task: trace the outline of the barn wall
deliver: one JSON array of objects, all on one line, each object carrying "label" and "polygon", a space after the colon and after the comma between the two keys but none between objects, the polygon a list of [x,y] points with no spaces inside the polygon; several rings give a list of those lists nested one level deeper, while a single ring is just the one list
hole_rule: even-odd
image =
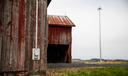
[{"label": "barn wall", "polygon": [[[68,47],[63,47],[63,49],[66,48],[65,53],[63,58],[65,59],[61,62],[67,63],[71,63],[71,58],[72,58],[71,54],[71,50],[72,38],[71,34],[72,35],[71,29],[72,31],[72,27],[66,27],[62,26],[64,27],[60,26],[61,27],[57,26],[49,26],[48,36],[48,40],[49,40],[48,44],[51,45],[51,44],[56,47],[62,46],[66,46]],[[55,52],[58,51],[54,49],[51,51]],[[56,60],[55,62],[60,62]],[[62,51],[64,50],[59,50]],[[50,62],[52,62],[51,60]]]},{"label": "barn wall", "polygon": [[49,42],[47,43],[52,44],[70,44],[72,40],[71,35],[71,27],[63,27],[53,26],[49,26],[48,37]]},{"label": "barn wall", "polygon": [[[47,4],[46,0],[39,0],[39,19],[37,20],[39,20],[38,24],[39,22],[38,26],[39,24],[38,29],[38,48],[40,48],[41,52],[41,60],[39,61],[33,61],[32,58],[32,48],[35,47],[35,40],[34,42],[35,38],[35,19],[34,21],[35,17],[35,11],[36,13],[35,9],[37,8],[33,8],[31,7],[35,7],[35,2],[28,0],[27,1],[28,5],[25,7],[27,8],[26,11],[27,9],[26,14],[26,26],[27,24],[26,29],[27,27],[26,32],[26,53],[25,53],[27,58],[26,58],[25,62],[26,60],[25,64],[27,65],[25,65],[26,69],[30,71],[30,73],[38,71],[41,72],[45,71],[47,67],[47,55],[46,57],[47,53],[47,29],[48,31],[47,26],[48,28],[47,23],[47,12],[46,10],[47,6],[46,2]],[[37,0],[33,0],[35,1]]]},{"label": "barn wall", "polygon": [[19,69],[22,70],[24,69],[16,66],[19,66],[18,63],[17,57],[19,52],[18,50],[17,52],[18,48],[18,35],[19,37],[18,32],[19,29],[18,28],[19,17],[18,12],[19,14],[19,7],[18,9],[19,5],[19,2],[14,0],[15,1],[8,0],[4,0],[3,3],[3,12],[2,10],[3,14],[3,20],[2,18],[3,29],[3,38],[2,47],[1,56],[2,72],[5,71],[15,71]]},{"label": "barn wall", "polygon": [[33,61],[32,58],[32,48],[34,47],[35,43],[35,18],[35,8],[36,0],[0,0],[0,76],[21,76],[30,75],[34,73],[34,72],[38,72],[38,74],[45,76],[46,74],[46,70],[47,66],[46,62],[47,62],[46,58],[47,42],[47,0],[39,0],[39,16],[38,34],[38,48],[40,48],[41,52],[41,59],[38,61]]}]

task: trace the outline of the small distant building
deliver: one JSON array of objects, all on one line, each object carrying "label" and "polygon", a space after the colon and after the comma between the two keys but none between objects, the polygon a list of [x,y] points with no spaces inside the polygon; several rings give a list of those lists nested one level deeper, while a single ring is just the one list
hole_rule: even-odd
[{"label": "small distant building", "polygon": [[71,63],[72,56],[71,55],[72,36],[72,27],[76,26],[75,25],[67,16],[61,16],[49,15],[48,18],[49,29],[48,30],[48,42],[47,57],[47,62],[50,63]]}]

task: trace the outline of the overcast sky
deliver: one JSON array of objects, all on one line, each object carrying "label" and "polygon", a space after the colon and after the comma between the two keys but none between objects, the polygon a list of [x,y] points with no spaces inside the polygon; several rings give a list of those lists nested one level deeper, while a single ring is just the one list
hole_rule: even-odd
[{"label": "overcast sky", "polygon": [[128,59],[128,0],[52,0],[48,8],[48,14],[51,15],[65,15],[69,17],[74,23],[76,26],[77,27],[73,27],[73,31],[72,32],[73,36],[72,51],[72,58],[87,59],[95,58],[99,58],[99,23],[98,19],[99,19],[97,8],[100,6],[103,10],[101,12],[101,26],[102,52],[102,57],[106,59]]}]

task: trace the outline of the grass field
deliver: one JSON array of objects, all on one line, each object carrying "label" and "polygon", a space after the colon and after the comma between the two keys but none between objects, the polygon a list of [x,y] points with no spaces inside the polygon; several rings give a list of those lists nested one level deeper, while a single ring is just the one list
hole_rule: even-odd
[{"label": "grass field", "polygon": [[47,74],[47,76],[128,76],[128,67],[113,67],[109,68],[72,68],[58,69],[48,69]]}]

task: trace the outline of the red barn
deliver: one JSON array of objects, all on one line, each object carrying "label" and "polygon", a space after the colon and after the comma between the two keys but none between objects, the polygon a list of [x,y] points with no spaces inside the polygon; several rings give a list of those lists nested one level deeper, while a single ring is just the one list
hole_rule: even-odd
[{"label": "red barn", "polygon": [[74,27],[75,26],[73,22],[66,16],[61,16],[49,15],[48,18],[49,29],[48,30],[48,42],[47,57],[47,62],[50,63],[71,63],[71,57],[72,59],[71,52],[72,36],[72,27]]}]

